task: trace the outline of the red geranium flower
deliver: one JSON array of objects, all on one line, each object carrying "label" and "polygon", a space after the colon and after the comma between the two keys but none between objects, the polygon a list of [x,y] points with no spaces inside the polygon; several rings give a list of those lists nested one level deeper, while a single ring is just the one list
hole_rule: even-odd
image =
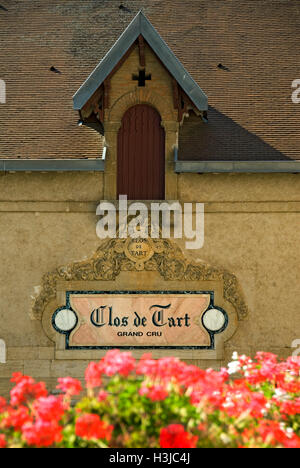
[{"label": "red geranium flower", "polygon": [[111,426],[106,422],[101,420],[99,416],[95,414],[84,414],[77,419],[75,428],[75,432],[77,436],[87,440],[96,439],[106,439],[108,442],[111,438],[112,433],[113,429],[113,426]]},{"label": "red geranium flower", "polygon": [[4,398],[0,397],[0,413],[2,413],[6,410],[7,404],[6,400]]},{"label": "red geranium flower", "polygon": [[197,440],[198,442],[198,437],[186,432],[183,426],[178,424],[174,424],[162,429],[160,435],[160,448],[196,448]]},{"label": "red geranium flower", "polygon": [[2,449],[6,448],[6,440],[4,435],[2,434],[0,434],[0,449]]},{"label": "red geranium flower", "polygon": [[292,430],[290,434],[288,431],[282,429],[279,422],[273,421],[264,420],[260,422],[258,430],[264,441],[268,442],[270,444],[275,446],[278,442],[286,448],[300,448],[300,438]]},{"label": "red geranium flower", "polygon": [[11,381],[16,383],[16,386],[12,389],[10,393],[11,397],[11,406],[18,406],[40,397],[44,397],[48,395],[45,383],[43,382],[36,383],[34,379],[28,376],[24,376],[19,373],[15,373]]},{"label": "red geranium flower", "polygon": [[281,414],[283,413],[287,414],[291,416],[295,415],[300,414],[300,397],[294,400],[290,400],[279,402],[278,403],[278,404],[280,408],[280,412]]},{"label": "red geranium flower", "polygon": [[15,432],[21,430],[24,424],[32,421],[32,418],[29,413],[29,409],[28,408],[24,406],[20,406],[18,409],[8,408],[8,413],[7,417],[3,420],[3,424],[5,428],[10,428],[10,427],[14,428]]},{"label": "red geranium flower", "polygon": [[168,397],[168,393],[162,385],[155,385],[149,389],[148,398],[149,398],[154,402],[158,401],[162,401],[166,399]]},{"label": "red geranium flower", "polygon": [[45,421],[38,419],[32,424],[24,425],[22,431],[23,437],[27,444],[39,448],[49,447],[57,443],[61,442],[62,438],[62,427],[55,422]]},{"label": "red geranium flower", "polygon": [[58,380],[59,384],[56,388],[67,394],[69,396],[79,395],[80,394],[82,390],[82,386],[80,381],[76,379],[69,377],[65,377],[67,378],[59,378]]},{"label": "red geranium flower", "polygon": [[25,376],[20,372],[16,372],[12,374],[11,382],[15,383],[17,384],[21,382]]}]

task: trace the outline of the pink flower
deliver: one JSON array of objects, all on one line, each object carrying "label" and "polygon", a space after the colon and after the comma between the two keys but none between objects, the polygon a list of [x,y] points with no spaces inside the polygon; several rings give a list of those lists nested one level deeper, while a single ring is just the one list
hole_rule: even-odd
[{"label": "pink flower", "polygon": [[99,402],[102,402],[106,400],[108,396],[108,393],[106,391],[102,390],[98,393],[98,397],[97,398]]},{"label": "pink flower", "polygon": [[166,357],[168,358],[162,358],[158,360],[157,372],[157,376],[162,380],[169,381],[175,378],[179,377],[184,370],[186,366],[187,365],[179,360],[179,359],[171,357]]},{"label": "pink flower", "polygon": [[106,375],[111,376],[118,374],[122,375],[122,376],[126,377],[134,370],[136,365],[135,360],[130,352],[126,352],[122,353],[118,350],[110,350],[102,360],[101,363],[103,366],[103,370]]},{"label": "pink flower", "polygon": [[277,364],[277,357],[276,355],[272,353],[262,352],[257,352],[255,358],[259,363],[263,363],[267,362],[275,364]]},{"label": "pink flower", "polygon": [[102,364],[100,363],[91,362],[88,366],[85,372],[86,388],[91,388],[100,387],[102,383],[102,375],[103,371]]},{"label": "pink flower", "polygon": [[151,354],[144,354],[141,358],[138,364],[136,372],[137,375],[145,375],[149,377],[153,377],[157,372],[157,361],[153,360]]},{"label": "pink flower", "polygon": [[149,392],[149,388],[145,386],[142,386],[139,390],[139,395],[142,396],[148,396]]},{"label": "pink flower", "polygon": [[65,377],[67,378],[59,378],[58,380],[59,384],[56,388],[67,394],[67,396],[73,396],[78,395],[80,394],[82,390],[82,386],[80,381],[76,379],[69,377]]},{"label": "pink flower", "polygon": [[142,386],[139,390],[139,395],[141,396],[145,396],[152,400],[153,402],[162,401],[166,399],[169,395],[164,386],[156,384],[156,385],[149,386],[143,385]]},{"label": "pink flower", "polygon": [[265,415],[267,400],[262,392],[251,392],[247,387],[243,386],[237,386],[233,388],[227,390],[226,396],[220,406],[220,409],[227,413],[231,417],[238,418],[242,414],[248,412],[254,418],[261,418]]},{"label": "pink flower", "polygon": [[54,421],[59,422],[63,415],[65,410],[63,403],[61,399],[54,396],[50,396],[46,397],[42,397],[34,402],[34,408],[37,419],[40,419],[44,421],[50,421],[48,422]]}]

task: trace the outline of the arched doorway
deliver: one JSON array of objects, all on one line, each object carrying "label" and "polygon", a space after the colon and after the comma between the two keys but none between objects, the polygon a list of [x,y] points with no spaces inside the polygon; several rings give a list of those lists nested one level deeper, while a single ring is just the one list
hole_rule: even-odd
[{"label": "arched doorway", "polygon": [[122,124],[118,134],[117,183],[117,195],[127,195],[129,200],[160,200],[165,199],[165,132],[161,124],[161,118],[159,114],[153,107],[143,104],[139,104],[127,110],[124,115],[122,120]]}]

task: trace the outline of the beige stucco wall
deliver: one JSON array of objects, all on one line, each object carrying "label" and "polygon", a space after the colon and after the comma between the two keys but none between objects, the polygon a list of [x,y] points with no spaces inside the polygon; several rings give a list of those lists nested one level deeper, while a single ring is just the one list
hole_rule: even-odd
[{"label": "beige stucco wall", "polygon": [[[243,291],[249,313],[247,318],[239,322],[237,331],[226,344],[222,359],[207,360],[204,354],[193,362],[203,366],[219,367],[229,361],[233,351],[252,354],[259,350],[272,351],[284,357],[292,353],[292,342],[300,338],[299,287],[300,175],[268,175],[248,174],[224,175],[174,174],[174,148],[178,143],[178,113],[174,106],[172,79],[150,49],[146,47],[146,72],[153,75],[145,88],[138,88],[131,75],[139,70],[139,56],[137,47],[110,80],[109,108],[105,110],[105,138],[108,149],[105,173],[30,173],[0,174],[0,339],[5,341],[7,349],[7,364],[0,364],[0,395],[7,394],[12,371],[20,371],[46,381],[50,389],[55,387],[57,377],[69,375],[82,379],[88,359],[96,359],[100,353],[91,351],[84,359],[80,353],[63,354],[59,359],[55,349],[55,343],[46,336],[41,320],[32,320],[30,316],[35,298],[39,292],[43,276],[61,266],[71,264],[91,257],[101,242],[96,235],[96,207],[101,200],[115,198],[116,188],[117,134],[125,111],[133,105],[145,102],[157,108],[161,115],[166,134],[166,198],[183,202],[205,202],[205,245],[200,251],[184,251],[184,241],[176,241],[190,261],[202,261],[230,272],[236,276]],[[161,278],[154,277],[145,284],[146,290],[152,283],[164,285]],[[126,272],[116,279],[116,287],[126,284]]]},{"label": "beige stucco wall", "polygon": [[[183,202],[205,202],[205,245],[200,251],[186,251],[185,255],[192,260],[200,259],[213,265],[225,268],[236,275],[243,290],[249,313],[247,319],[239,322],[238,330],[226,345],[224,361],[200,361],[201,365],[220,366],[230,359],[233,350],[252,354],[258,350],[273,351],[284,357],[293,353],[292,341],[300,338],[299,290],[300,278],[299,266],[300,262],[299,236],[300,228],[300,179],[298,175],[241,175],[198,175],[187,174],[178,176],[178,199]],[[40,321],[30,320],[30,313],[34,296],[41,284],[43,275],[59,266],[82,260],[92,255],[101,241],[96,236],[96,221],[95,208],[103,196],[103,175],[90,173],[43,174],[37,173],[0,174],[0,246],[1,252],[0,275],[0,339],[5,340],[7,348],[7,364],[0,364],[0,394],[5,394],[9,388],[8,381],[12,371],[21,371],[46,381],[51,389],[57,377],[63,375],[82,377],[87,360],[54,360],[54,344],[45,335]]]}]

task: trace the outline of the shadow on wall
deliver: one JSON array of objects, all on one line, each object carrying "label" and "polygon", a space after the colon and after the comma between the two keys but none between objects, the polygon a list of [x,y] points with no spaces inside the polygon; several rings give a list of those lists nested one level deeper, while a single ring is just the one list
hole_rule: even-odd
[{"label": "shadow on wall", "polygon": [[218,111],[214,107],[209,107],[208,116],[208,124],[204,124],[196,115],[192,113],[189,118],[185,119],[184,123],[180,130],[179,137],[179,160],[202,160],[255,161],[259,160],[268,161],[291,160],[291,159],[239,125],[231,119]]}]

